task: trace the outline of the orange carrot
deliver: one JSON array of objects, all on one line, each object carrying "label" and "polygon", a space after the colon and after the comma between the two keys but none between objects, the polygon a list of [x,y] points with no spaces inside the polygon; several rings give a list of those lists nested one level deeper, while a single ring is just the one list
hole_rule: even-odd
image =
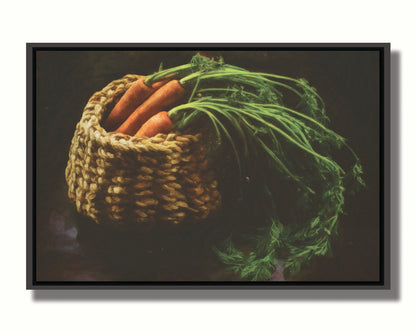
[{"label": "orange carrot", "polygon": [[135,135],[137,137],[150,137],[154,136],[159,133],[167,133],[173,128],[173,124],[166,111],[161,111],[147,120]]},{"label": "orange carrot", "polygon": [[145,81],[146,77],[142,76],[138,80],[134,82],[121,98],[110,113],[103,125],[106,130],[111,131],[115,129],[122,124],[139,105],[143,103],[151,94],[167,82],[165,81],[157,82],[150,86],[146,86]]},{"label": "orange carrot", "polygon": [[122,133],[130,135],[134,135],[148,119],[157,113],[177,102],[184,96],[185,90],[177,80],[172,80],[157,90],[133,112],[127,119],[114,133]]}]

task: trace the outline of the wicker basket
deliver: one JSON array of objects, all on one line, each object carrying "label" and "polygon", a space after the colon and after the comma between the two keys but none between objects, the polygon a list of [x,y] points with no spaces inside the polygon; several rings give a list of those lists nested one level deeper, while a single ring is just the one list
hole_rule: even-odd
[{"label": "wicker basket", "polygon": [[120,79],[112,82],[91,97],[84,110],[80,121],[77,125],[70,148],[68,165],[65,172],[69,198],[75,202],[78,211],[90,217],[97,223],[124,225],[132,223],[166,221],[178,223],[187,219],[199,220],[207,217],[220,206],[221,199],[213,173],[209,170],[204,146],[201,140],[201,135],[182,135],[178,133],[159,134],[151,138],[138,138],[122,134],[108,133],[100,124],[102,117],[107,114],[122,95],[139,76],[135,75],[127,75]]}]

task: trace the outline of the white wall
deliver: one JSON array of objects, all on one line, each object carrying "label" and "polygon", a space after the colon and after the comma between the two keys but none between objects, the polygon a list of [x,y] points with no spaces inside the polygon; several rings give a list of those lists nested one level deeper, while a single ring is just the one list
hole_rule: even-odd
[{"label": "white wall", "polygon": [[[146,5],[139,1],[79,1],[63,2],[38,0],[29,2],[15,1],[3,5],[1,27],[1,132],[1,205],[3,213],[1,220],[1,286],[0,301],[2,306],[0,328],[1,332],[123,332],[127,331],[160,332],[211,332],[215,331],[244,332],[274,331],[287,332],[408,332],[414,330],[415,264],[414,260],[416,227],[414,210],[415,164],[414,153],[416,114],[413,102],[416,73],[415,20],[411,1],[284,1],[176,1],[148,1]],[[394,123],[399,131],[401,150],[392,155],[400,160],[396,188],[395,210],[400,219],[399,235],[400,263],[395,262],[393,267],[399,267],[399,291],[382,293],[353,291],[335,292],[287,291],[283,292],[163,291],[88,292],[78,291],[36,293],[25,289],[25,42],[228,42],[391,42],[392,51],[398,54],[400,94],[394,97],[393,103],[400,115]]]}]

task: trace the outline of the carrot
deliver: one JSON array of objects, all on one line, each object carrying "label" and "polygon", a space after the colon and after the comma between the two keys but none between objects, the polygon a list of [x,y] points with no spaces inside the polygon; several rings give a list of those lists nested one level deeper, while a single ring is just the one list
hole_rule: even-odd
[{"label": "carrot", "polygon": [[178,80],[171,80],[159,89],[157,90],[133,112],[119,128],[115,130],[115,133],[122,133],[130,135],[134,135],[147,120],[154,115],[169,106],[170,106],[180,100],[185,95],[185,89],[180,84]]},{"label": "carrot", "polygon": [[166,111],[161,111],[147,120],[135,135],[137,137],[150,137],[154,136],[159,133],[165,133],[169,132],[172,128],[173,124]]},{"label": "carrot", "polygon": [[150,86],[146,85],[145,82],[146,77],[142,76],[130,86],[130,87],[124,94],[119,101],[115,106],[105,121],[103,126],[109,131],[113,130],[120,126],[141,103],[145,100],[155,91],[167,82],[165,81],[157,82]]}]

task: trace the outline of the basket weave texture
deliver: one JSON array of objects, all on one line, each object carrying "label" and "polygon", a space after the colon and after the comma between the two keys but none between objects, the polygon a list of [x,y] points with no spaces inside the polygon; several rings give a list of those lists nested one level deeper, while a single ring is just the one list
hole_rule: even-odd
[{"label": "basket weave texture", "polygon": [[201,134],[193,135],[184,135],[177,133],[159,134],[151,138],[138,138],[122,134],[108,133],[100,124],[102,117],[107,114],[123,94],[139,76],[135,75],[127,75],[110,83],[106,87],[92,96],[85,107],[80,121],[77,125],[72,141],[65,175],[68,186],[68,197],[75,202],[78,211],[90,217],[97,223],[127,224],[141,222],[168,221],[172,223],[178,223],[188,218],[198,220],[206,218],[220,206],[221,198],[214,175],[209,168],[204,145],[201,141]]}]

